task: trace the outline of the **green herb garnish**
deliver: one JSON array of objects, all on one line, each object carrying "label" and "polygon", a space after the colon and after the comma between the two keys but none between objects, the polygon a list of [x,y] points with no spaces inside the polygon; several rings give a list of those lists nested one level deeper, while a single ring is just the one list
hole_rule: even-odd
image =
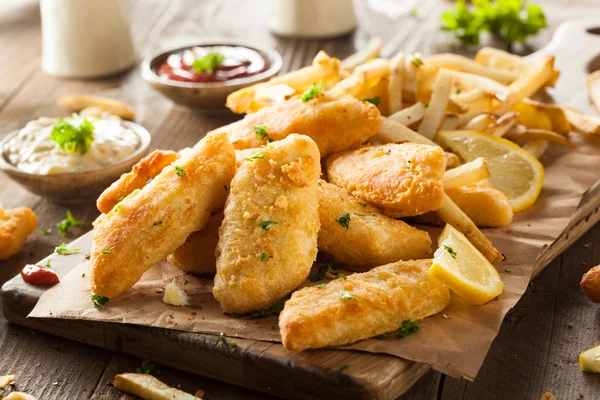
[{"label": "green herb garnish", "polygon": [[510,273],[512,272],[512,270],[507,268],[507,269],[504,270],[505,272]]},{"label": "green herb garnish", "polygon": [[341,374],[350,367],[349,364],[346,364],[342,366],[338,371],[339,374]]},{"label": "green herb garnish", "polygon": [[266,126],[262,125],[264,126],[255,126],[253,129],[253,130],[257,137],[257,140],[261,141],[266,138],[268,138],[268,134],[267,131]]},{"label": "green herb garnish", "polygon": [[39,232],[41,235],[47,235],[51,233],[51,229],[43,229],[39,230]]},{"label": "green herb garnish", "polygon": [[101,295],[93,294],[91,297],[94,307],[98,310],[100,309],[109,302],[109,298]]},{"label": "green herb garnish", "polygon": [[48,258],[45,264],[46,267],[51,268],[51,260],[49,259]]},{"label": "green herb garnish", "polygon": [[326,287],[326,283],[321,283],[323,284],[320,284],[316,286],[317,288],[321,289]]},{"label": "green herb garnish", "polygon": [[274,226],[280,223],[276,221],[267,220],[269,221],[262,221],[257,224],[257,225],[265,230],[269,230]]},{"label": "green herb garnish", "polygon": [[50,139],[58,144],[63,151],[74,154],[78,152],[83,155],[87,153],[94,140],[94,126],[89,120],[85,119],[76,127],[67,122],[63,119],[59,118],[52,128]]},{"label": "green herb garnish", "polygon": [[101,249],[101,254],[106,255],[110,254],[114,249],[114,246],[108,249],[102,250]]},{"label": "green herb garnish", "polygon": [[212,74],[214,70],[224,62],[225,57],[222,53],[216,52],[209,52],[201,58],[195,59],[192,64],[194,71],[199,74],[206,73]]},{"label": "green herb garnish", "polygon": [[262,251],[259,257],[259,261],[261,262],[265,261],[264,260],[267,256],[267,254],[263,252]]},{"label": "green herb garnish", "polygon": [[302,97],[302,101],[305,103],[315,98],[322,96],[324,88],[324,85],[322,81],[318,82],[320,83],[315,84],[310,87],[303,93]]},{"label": "green herb garnish", "polygon": [[177,176],[181,176],[180,177],[185,175],[185,171],[182,167],[178,166],[174,166],[176,172],[175,172]]},{"label": "green herb garnish", "polygon": [[60,255],[69,255],[77,253],[80,251],[80,248],[76,248],[72,249],[71,250],[67,249],[67,245],[64,243],[61,244],[61,245],[55,248],[55,252],[59,254]]},{"label": "green herb garnish", "polygon": [[162,219],[161,221],[157,221],[153,223],[153,226],[158,226],[162,224],[163,223]]},{"label": "green herb garnish", "polygon": [[410,12],[410,16],[414,18],[418,18],[418,9],[416,8],[412,8]]},{"label": "green herb garnish", "polygon": [[339,224],[347,229],[349,229],[349,225],[350,223],[351,217],[349,213],[345,213],[335,220],[339,223]]},{"label": "green herb garnish", "polygon": [[236,347],[237,346],[237,342],[234,340],[232,340],[231,339],[230,344],[232,347]]},{"label": "green herb garnish", "polygon": [[410,57],[411,63],[415,68],[418,68],[424,65],[424,62],[423,62],[421,57],[420,54],[416,53],[412,53]]},{"label": "green herb garnish", "polygon": [[153,178],[149,178],[148,180],[147,178],[146,185],[150,184],[153,180]]},{"label": "green herb garnish", "polygon": [[146,360],[144,362],[143,360],[141,367],[135,369],[135,372],[138,373],[145,374],[149,374],[151,370],[156,366],[150,362],[151,361]]},{"label": "green herb garnish", "polygon": [[272,147],[272,145],[268,145],[266,146],[262,146],[262,150],[259,151],[253,155],[244,159],[246,161],[252,162],[257,159],[264,159],[266,152],[266,151]]},{"label": "green herb garnish", "polygon": [[342,300],[349,299],[358,302],[357,298],[351,293],[347,291],[341,289],[339,299]]},{"label": "green herb garnish", "polygon": [[417,321],[408,320],[404,320],[406,321],[403,321],[401,326],[395,333],[396,338],[404,338],[420,330],[420,327]]},{"label": "green herb garnish", "polygon": [[338,274],[337,269],[341,268],[341,266],[329,260],[328,260],[318,265],[318,272],[309,274],[309,280],[313,282],[323,280],[327,276],[331,278],[335,278]]},{"label": "green herb garnish", "polygon": [[444,244],[444,248],[452,257],[452,258],[456,259],[457,257],[457,253],[452,247],[445,245]]},{"label": "green herb garnish", "polygon": [[84,278],[85,278],[86,274],[87,273],[82,273],[81,277]]},{"label": "green herb garnish", "polygon": [[363,102],[368,102],[375,105],[375,106],[379,106],[380,102],[381,102],[381,98],[378,96],[374,96],[376,97],[368,98],[364,99]]},{"label": "green herb garnish", "polygon": [[362,206],[362,207],[366,207],[367,206],[367,202],[359,202],[358,204]]},{"label": "green herb garnish", "polygon": [[226,340],[226,336],[222,331],[220,334],[219,332],[218,338],[218,342],[221,342],[227,344]]},{"label": "green herb garnish", "polygon": [[87,222],[81,221],[74,218],[70,211],[71,210],[68,210],[65,219],[57,223],[57,227],[60,235],[65,236],[68,232],[69,228],[72,226],[74,227],[83,225]]}]

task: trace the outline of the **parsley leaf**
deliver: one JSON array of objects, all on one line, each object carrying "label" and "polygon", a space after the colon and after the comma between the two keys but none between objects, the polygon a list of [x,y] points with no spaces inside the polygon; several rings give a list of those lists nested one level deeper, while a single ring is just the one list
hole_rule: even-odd
[{"label": "parsley leaf", "polygon": [[264,159],[266,152],[266,151],[272,147],[272,145],[266,145],[268,146],[263,146],[262,149],[253,155],[249,157],[244,158],[245,161],[253,162],[254,160],[259,159]]},{"label": "parsley leaf", "polygon": [[328,260],[318,265],[318,272],[309,274],[309,281],[316,282],[322,280],[326,277],[333,279],[337,277],[338,275],[337,269],[341,268],[341,266],[329,260]]},{"label": "parsley leaf", "polygon": [[46,267],[51,268],[51,260],[49,259],[48,258],[45,264]]},{"label": "parsley leaf", "polygon": [[418,68],[424,65],[424,63],[421,57],[420,53],[412,53],[410,57],[409,58],[411,62],[412,65],[416,68]]},{"label": "parsley leaf", "polygon": [[368,102],[375,105],[375,106],[379,106],[381,101],[381,99],[379,96],[376,96],[371,98],[366,98],[362,101],[364,102]]},{"label": "parsley leaf", "polygon": [[457,257],[457,253],[452,247],[445,245],[444,244],[444,248],[452,257],[452,258],[456,259]]},{"label": "parsley leaf", "polygon": [[98,310],[100,309],[109,302],[109,298],[101,295],[93,294],[91,297],[94,307]]},{"label": "parsley leaf", "polygon": [[350,223],[351,217],[349,213],[345,213],[335,220],[341,225],[341,226],[347,229],[349,229],[349,225]]},{"label": "parsley leaf", "polygon": [[358,302],[357,298],[351,293],[347,291],[341,289],[339,299],[342,300],[349,299]]},{"label": "parsley leaf", "polygon": [[264,261],[267,256],[267,254],[263,252],[262,251],[259,257],[259,261],[262,262]]},{"label": "parsley leaf", "polygon": [[51,229],[43,229],[39,230],[39,232],[41,235],[47,235],[51,233]]},{"label": "parsley leaf", "polygon": [[342,374],[345,370],[349,369],[350,365],[348,364],[346,364],[342,366],[338,371],[339,374]]},{"label": "parsley leaf", "polygon": [[72,226],[74,227],[83,225],[87,222],[81,221],[74,218],[70,211],[71,210],[68,210],[65,219],[57,223],[57,227],[60,235],[65,236],[68,232],[69,228]]},{"label": "parsley leaf", "polygon": [[404,338],[420,330],[420,326],[417,321],[413,321],[409,319],[410,320],[407,320],[403,321],[401,326],[395,333],[396,338]]},{"label": "parsley leaf", "polygon": [[153,226],[157,226],[161,225],[163,221],[161,220],[162,221],[157,221],[153,223]]},{"label": "parsley leaf", "polygon": [[63,151],[70,153],[75,153],[86,154],[94,140],[94,126],[91,122],[84,118],[82,122],[77,127],[73,125],[61,118],[59,118],[52,128],[50,139],[58,144]]},{"label": "parsley leaf", "polygon": [[266,126],[262,125],[263,126],[254,126],[253,130],[257,137],[257,140],[261,141],[266,138],[268,138],[268,134],[267,131]]},{"label": "parsley leaf", "polygon": [[59,254],[60,255],[69,255],[77,253],[80,251],[80,248],[76,248],[72,249],[71,250],[67,249],[67,245],[64,243],[61,244],[61,245],[55,248],[55,252]]},{"label": "parsley leaf", "polygon": [[149,374],[151,370],[156,366],[149,361],[145,359],[142,363],[141,367],[135,369],[135,372],[138,373],[145,374]]},{"label": "parsley leaf", "polygon": [[192,64],[192,67],[196,73],[200,74],[203,73],[207,73],[212,74],[214,70],[224,62],[225,57],[222,53],[216,52],[210,52],[201,58],[195,59]]},{"label": "parsley leaf", "polygon": [[220,332],[218,336],[218,342],[221,342],[227,344],[226,339],[226,335],[222,332]]},{"label": "parsley leaf", "polygon": [[303,93],[302,98],[302,102],[306,103],[311,100],[315,98],[319,97],[323,95],[324,86],[323,81],[318,82],[320,83],[315,84],[310,87]]},{"label": "parsley leaf", "polygon": [[175,165],[174,167],[176,172],[175,172],[177,176],[181,176],[180,177],[185,175],[185,171],[182,167],[178,166]]},{"label": "parsley leaf", "polygon": [[267,220],[269,221],[262,221],[257,224],[257,225],[265,230],[269,230],[274,226],[280,223],[276,221]]},{"label": "parsley leaf", "polygon": [[367,202],[359,202],[358,204],[362,206],[362,207],[366,207],[367,206]]},{"label": "parsley leaf", "polygon": [[114,250],[114,246],[108,249],[102,250],[101,249],[101,254],[106,255],[110,254]]}]

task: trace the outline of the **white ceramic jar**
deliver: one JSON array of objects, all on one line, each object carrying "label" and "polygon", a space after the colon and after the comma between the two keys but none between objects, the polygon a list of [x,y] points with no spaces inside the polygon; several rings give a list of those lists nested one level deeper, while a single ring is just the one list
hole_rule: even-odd
[{"label": "white ceramic jar", "polygon": [[42,23],[42,68],[45,73],[53,76],[75,78],[94,78],[113,74],[125,70],[133,65],[136,59],[130,33],[126,7],[123,0],[40,0]]}]

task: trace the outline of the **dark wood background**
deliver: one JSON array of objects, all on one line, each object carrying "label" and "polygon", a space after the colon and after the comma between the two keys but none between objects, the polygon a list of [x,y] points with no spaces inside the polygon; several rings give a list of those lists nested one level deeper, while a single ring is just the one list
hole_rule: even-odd
[{"label": "dark wood background", "polygon": [[[592,399],[600,397],[600,376],[580,372],[578,354],[600,342],[600,314],[597,306],[588,301],[580,291],[578,283],[585,271],[600,262],[600,226],[596,226],[549,266],[530,286],[521,301],[508,315],[476,380],[472,384],[430,371],[402,398],[411,399],[537,399],[546,391],[554,392],[557,399]],[[268,0],[207,1],[193,0],[138,0],[129,2],[132,31],[139,58],[161,49],[208,37],[237,37],[275,47],[284,57],[283,72],[306,66],[321,48],[336,57],[345,57],[375,34],[385,39],[384,56],[399,50],[429,53],[445,51],[465,51],[454,46],[451,37],[438,31],[440,13],[452,3],[436,0],[404,1],[408,10],[417,8],[418,16],[382,17],[369,12],[360,12],[360,28],[352,35],[328,40],[282,39],[270,35],[267,26],[270,4]],[[208,117],[183,107],[177,107],[150,89],[136,70],[108,79],[87,81],[61,80],[46,76],[40,69],[41,51],[39,3],[28,0],[0,2],[0,137],[23,126],[27,121],[42,116],[66,115],[53,104],[61,94],[90,93],[114,97],[131,105],[137,111],[137,120],[153,134],[152,148],[177,149],[192,145],[208,131],[231,121],[235,117]],[[109,385],[115,374],[133,369],[141,364],[139,360],[9,324],[0,317],[0,375],[14,373],[18,375],[16,389],[47,399],[130,399]],[[56,233],[56,223],[63,218],[68,208],[50,203],[32,194],[0,174],[0,201],[6,208],[29,206],[37,213],[39,229],[53,228],[47,237],[35,232],[17,256],[0,263],[0,284],[17,274],[26,263],[35,262],[53,251],[54,247],[64,241],[68,242],[92,227],[74,228],[66,239]],[[266,395],[158,366],[155,371],[159,379],[193,393],[202,388],[210,399],[264,399]],[[531,52],[547,43],[560,23],[574,17],[597,15],[600,26],[600,5],[598,1],[540,0],[547,13],[550,28],[529,42],[522,52]],[[91,222],[99,214],[92,203],[69,207],[76,217]]]}]

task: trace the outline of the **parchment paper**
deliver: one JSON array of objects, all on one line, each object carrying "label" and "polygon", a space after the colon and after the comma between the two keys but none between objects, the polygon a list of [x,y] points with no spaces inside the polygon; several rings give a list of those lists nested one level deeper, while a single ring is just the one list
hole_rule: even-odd
[{"label": "parchment paper", "polygon": [[[514,221],[506,228],[483,231],[507,259],[497,267],[505,284],[505,291],[498,299],[479,307],[465,305],[457,299],[442,313],[422,321],[420,331],[404,339],[378,340],[367,340],[340,348],[344,350],[356,350],[387,354],[429,364],[435,369],[455,377],[474,379],[508,310],[514,306],[526,289],[532,272],[532,266],[543,247],[552,243],[566,227],[584,192],[600,178],[600,143],[576,134],[572,137],[577,149],[570,150],[553,146],[541,160],[546,168],[546,177],[543,190],[534,207],[516,215]],[[93,308],[88,278],[82,277],[88,267],[88,262],[84,261],[44,294],[29,317],[79,319],[124,323],[211,334],[224,332],[227,336],[266,341],[281,342],[275,316],[262,319],[234,318],[223,315],[211,292],[212,280],[187,275],[164,261],[150,269],[135,287],[99,311]],[[162,301],[163,293],[158,293],[173,278],[191,297],[191,306],[183,308],[165,305]],[[432,229],[432,239],[440,230]],[[81,243],[82,251],[89,251]]]}]

